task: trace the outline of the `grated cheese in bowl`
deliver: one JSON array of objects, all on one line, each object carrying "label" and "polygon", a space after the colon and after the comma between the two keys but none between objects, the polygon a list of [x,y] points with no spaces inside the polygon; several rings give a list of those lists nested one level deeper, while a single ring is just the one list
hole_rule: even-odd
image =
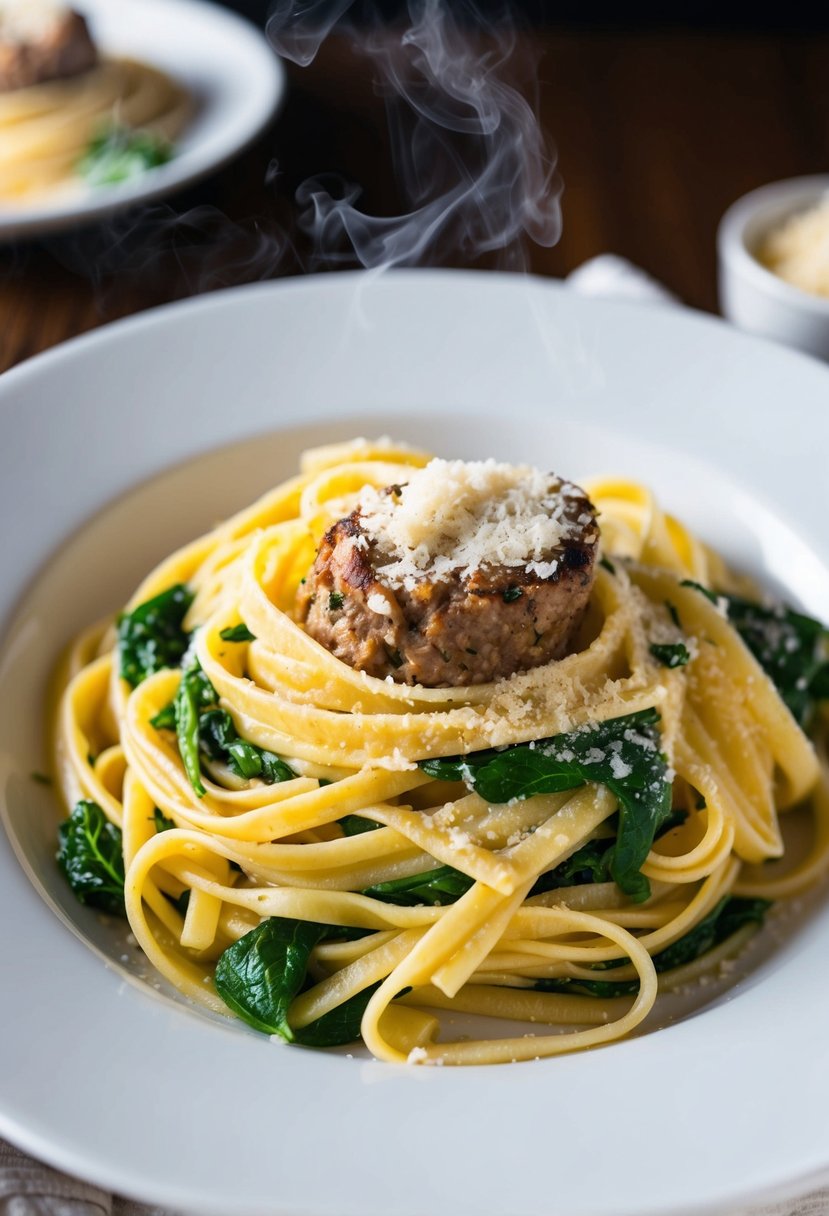
[{"label": "grated cheese in bowl", "polygon": [[829,195],[816,206],[791,216],[781,225],[768,234],[760,247],[757,255],[762,264],[786,282],[808,293],[829,298]]}]

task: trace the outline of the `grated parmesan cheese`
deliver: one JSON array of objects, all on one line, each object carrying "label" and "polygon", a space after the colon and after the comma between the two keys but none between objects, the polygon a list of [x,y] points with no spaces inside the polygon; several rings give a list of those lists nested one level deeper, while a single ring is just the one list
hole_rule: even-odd
[{"label": "grated parmesan cheese", "polygon": [[814,295],[829,297],[829,195],[816,206],[793,216],[767,236],[758,254],[759,260],[771,271],[790,284]]},{"label": "grated parmesan cheese", "polygon": [[385,596],[377,592],[374,592],[368,596],[366,603],[369,610],[378,615],[390,615],[390,606]]},{"label": "grated parmesan cheese", "polygon": [[383,580],[390,586],[403,586],[411,590],[426,571],[437,580],[453,574],[470,575],[484,564],[527,569],[541,579],[551,578],[559,566],[555,551],[570,538],[593,540],[596,534],[583,536],[583,528],[594,523],[591,513],[574,510],[574,500],[583,504],[584,494],[578,487],[529,466],[515,466],[490,460],[480,462],[433,460],[424,468],[414,471],[407,483],[389,493],[366,486],[360,497],[361,524],[366,534],[375,544],[381,559]]}]

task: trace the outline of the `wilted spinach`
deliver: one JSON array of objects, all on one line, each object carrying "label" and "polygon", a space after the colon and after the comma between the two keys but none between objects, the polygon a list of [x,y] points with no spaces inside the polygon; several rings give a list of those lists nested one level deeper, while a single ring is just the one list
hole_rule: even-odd
[{"label": "wilted spinach", "polygon": [[672,669],[687,665],[691,657],[689,650],[684,643],[655,643],[650,646],[650,652],[662,665]]},{"label": "wilted spinach", "polygon": [[122,834],[119,828],[109,821],[101,807],[95,801],[83,799],[76,804],[70,816],[59,825],[57,862],[79,902],[100,908],[110,913],[125,917],[124,896],[125,875],[122,848]]},{"label": "wilted spinach", "polygon": [[200,798],[206,793],[201,777],[201,755],[224,763],[238,776],[244,779],[258,777],[269,785],[291,779],[297,776],[287,763],[273,753],[241,738],[229,713],[218,707],[218,693],[194,657],[184,670],[174,699],[150,720],[157,729],[175,729],[181,758],[191,784]]},{"label": "wilted spinach", "polygon": [[243,622],[237,625],[220,630],[220,638],[223,640],[236,643],[243,642],[249,642],[255,640],[255,636]]},{"label": "wilted spinach", "polygon": [[419,767],[437,779],[462,781],[489,803],[500,804],[513,800],[578,788],[590,781],[604,785],[613,793],[619,804],[617,836],[610,849],[609,874],[622,890],[638,903],[648,898],[651,890],[647,878],[640,872],[656,834],[671,813],[671,783],[658,729],[659,714],[651,709],[596,724],[589,724],[568,733],[545,740],[451,758],[422,761]]},{"label": "wilted spinach", "polygon": [[782,698],[800,725],[806,728],[812,721],[818,702],[829,699],[829,631],[819,621],[782,606],[770,608],[736,597],[728,597],[728,618],[777,688]]},{"label": "wilted spinach", "polygon": [[221,998],[236,1014],[254,1028],[270,1035],[277,1034],[289,1042],[321,1047],[347,1044],[359,1038],[360,1024],[365,1008],[378,984],[366,989],[305,1027],[297,1029],[290,1027],[287,1014],[292,1002],[305,986],[310,955],[315,946],[328,936],[341,936],[341,931],[325,925],[274,917],[264,921],[223,952],[216,967],[215,984]]},{"label": "wilted spinach", "polygon": [[194,596],[184,584],[177,584],[136,607],[132,612],[123,614],[118,618],[117,627],[120,675],[134,687],[159,670],[178,667],[189,645],[189,636],[182,626]]}]

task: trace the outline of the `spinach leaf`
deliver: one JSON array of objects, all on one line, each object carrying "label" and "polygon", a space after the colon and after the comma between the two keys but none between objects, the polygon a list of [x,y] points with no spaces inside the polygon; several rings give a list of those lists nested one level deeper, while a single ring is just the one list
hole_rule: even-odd
[{"label": "spinach leaf", "polygon": [[235,1013],[250,1025],[267,1034],[277,1034],[290,1042],[295,1041],[295,1035],[287,1020],[288,1007],[304,985],[310,953],[325,935],[326,925],[274,917],[264,921],[223,952],[218,961],[215,973],[215,986],[222,999]]},{"label": "spinach leaf", "polygon": [[234,772],[247,779],[258,775],[261,771],[261,762],[257,750],[253,745],[240,740],[231,716],[227,711],[211,708],[202,715],[199,722],[199,741],[202,751],[215,760],[228,763]]},{"label": "spinach leaf", "polygon": [[150,719],[150,723],[156,730],[165,729],[176,730],[175,707],[175,702],[172,700]]},{"label": "spinach leaf", "polygon": [[240,642],[249,642],[255,640],[255,636],[243,622],[235,626],[226,628],[220,631],[220,639],[235,643]]},{"label": "spinach leaf", "polygon": [[777,688],[782,698],[800,725],[806,729],[813,719],[817,702],[829,698],[829,631],[819,621],[782,606],[766,607],[735,596],[728,596],[728,617],[746,644]]},{"label": "spinach leaf", "polygon": [[89,144],[77,167],[80,174],[91,185],[95,187],[116,184],[131,180],[154,168],[166,163],[172,158],[172,145],[165,139],[149,131],[135,130],[127,126],[114,124],[96,135]]},{"label": "spinach leaf", "polygon": [[717,605],[719,597],[715,592],[692,579],[684,579],[680,581],[679,586],[691,588],[698,591],[706,597],[712,604]]},{"label": "spinach leaf", "polygon": [[168,895],[167,897],[182,917],[185,917],[189,906],[191,892],[191,888],[186,888],[176,899]]},{"label": "spinach leaf", "polygon": [[261,779],[267,784],[276,784],[284,781],[296,779],[297,774],[289,765],[277,755],[264,749],[258,749],[262,763]]},{"label": "spinach leaf", "polygon": [[439,906],[453,903],[472,887],[474,880],[450,866],[441,866],[429,871],[411,876],[374,885],[361,891],[363,895],[396,905],[409,906],[425,904]]},{"label": "spinach leaf", "polygon": [[295,1041],[305,1046],[324,1047],[346,1045],[359,1039],[362,1017],[371,998],[380,985],[378,981],[306,1026],[293,1032]]},{"label": "spinach leaf", "polygon": [[218,707],[218,694],[196,659],[183,671],[180,684],[173,702],[161,710],[151,721],[156,728],[166,728],[170,725],[171,707],[178,741],[179,751],[190,782],[199,797],[204,797],[205,789],[201,779],[201,754],[225,764],[238,776],[247,780],[259,777],[268,785],[292,779],[297,775],[280,757],[241,738],[229,713]]},{"label": "spinach leaf", "polygon": [[721,600],[725,606],[729,620],[776,687],[781,697],[802,728],[808,729],[814,717],[818,702],[829,699],[829,631],[820,621],[781,605],[768,606],[734,595],[719,596],[693,580],[684,580],[681,585],[694,588],[715,603]]},{"label": "spinach leaf", "polygon": [[287,1041],[317,1047],[347,1044],[359,1038],[360,1023],[367,1004],[379,984],[373,985],[303,1028],[294,1030],[289,1023],[286,1015],[292,1002],[305,985],[309,958],[314,947],[327,937],[343,937],[343,930],[325,925],[274,917],[264,921],[223,952],[219,959],[215,974],[215,984],[221,998],[238,1016],[256,1029],[268,1034],[278,1034]]},{"label": "spinach leaf", "polygon": [[671,812],[671,787],[666,760],[660,750],[659,715],[653,708],[596,724],[589,724],[574,731],[539,742],[512,746],[502,751],[486,751],[453,758],[421,761],[420,768],[438,779],[462,781],[489,803],[502,804],[512,800],[578,788],[590,781],[605,785],[619,802],[618,836],[612,847],[609,870],[616,884],[637,903],[649,898],[650,886],[640,869],[659,829]]},{"label": "spinach leaf", "polygon": [[261,748],[239,737],[231,716],[227,711],[213,708],[208,710],[201,716],[199,724],[199,740],[202,751],[212,759],[223,762],[237,775],[245,779],[260,777],[267,785],[293,779],[297,776],[290,766],[273,753]]},{"label": "spinach leaf", "polygon": [[684,643],[655,643],[650,646],[650,652],[662,665],[672,669],[686,665],[690,662],[691,655]]},{"label": "spinach leaf", "polygon": [[[453,903],[470,889],[474,880],[451,866],[442,866],[430,871],[366,888],[362,894],[382,901],[404,906],[423,905],[445,905]],[[529,897],[567,886],[611,881],[610,867],[613,838],[608,837],[591,840],[554,868],[541,874],[529,892]],[[656,834],[657,838],[685,821],[688,812],[680,810],[671,814]]]},{"label": "spinach leaf", "polygon": [[384,825],[360,816],[351,814],[345,816],[338,821],[343,831],[344,835],[348,837],[375,830]]},{"label": "spinach leaf", "polygon": [[177,584],[136,607],[132,612],[123,614],[118,618],[117,627],[120,674],[134,688],[150,675],[160,670],[178,666],[188,646],[189,637],[183,628],[183,620],[193,600],[193,595],[184,584]]},{"label": "spinach leaf", "polygon": [[[533,896],[566,886],[610,882],[612,877],[610,870],[613,838],[605,837],[591,840],[553,869],[541,874],[528,894]],[[658,839],[686,821],[687,811],[679,809],[671,812],[656,832],[653,839]]]},{"label": "spinach leaf", "polygon": [[167,830],[175,829],[176,825],[173,819],[167,817],[158,807],[154,808],[153,819],[155,826],[156,834]]},{"label": "spinach leaf", "polygon": [[102,808],[93,800],[80,800],[75,806],[69,818],[62,822],[58,830],[57,862],[80,903],[101,908],[110,913],[125,917],[124,896],[124,882],[125,876],[122,847],[122,834],[119,828],[108,820]]},{"label": "spinach leaf", "polygon": [[610,866],[613,842],[613,838],[602,838],[589,841],[583,846],[553,869],[540,875],[529,892],[529,896],[539,895],[561,887],[591,883],[602,883],[611,881]]},{"label": "spinach leaf", "polygon": [[747,923],[761,924],[771,904],[770,900],[732,896],[725,896],[700,923],[670,946],[655,956],[654,961],[657,971],[667,971],[686,964],[700,957],[727,939]]},{"label": "spinach leaf", "polygon": [[199,716],[204,701],[215,702],[218,698],[212,685],[203,672],[197,660],[184,670],[174,700],[175,722],[180,755],[188,778],[198,797],[203,797],[206,791],[201,779],[199,748]]},{"label": "spinach leaf", "polygon": [[[753,922],[761,925],[771,902],[767,900],[725,895],[700,923],[670,946],[652,957],[657,973],[670,971],[694,961],[727,940],[744,925]],[[626,981],[590,980],[571,977],[537,980],[533,986],[538,991],[578,994],[606,998],[636,994],[639,987],[638,979]],[[629,960],[620,960],[597,966],[596,970],[612,969],[624,965]]]}]

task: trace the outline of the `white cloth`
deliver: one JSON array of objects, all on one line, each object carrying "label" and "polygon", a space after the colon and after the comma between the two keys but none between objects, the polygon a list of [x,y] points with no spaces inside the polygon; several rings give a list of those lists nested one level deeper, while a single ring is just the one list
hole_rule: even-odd
[{"label": "white cloth", "polygon": [[614,254],[603,254],[589,260],[568,275],[565,281],[567,285],[580,294],[587,296],[597,296],[646,302],[676,304],[681,303],[673,294],[637,266]]},{"label": "white cloth", "polygon": [[[58,1172],[20,1153],[10,1145],[0,1141],[0,1216],[176,1216],[171,1209],[152,1207],[114,1196],[96,1187]],[[606,254],[592,259],[570,274],[565,282],[580,294],[679,305],[677,298],[636,266],[614,255]],[[829,1188],[797,1200],[732,1212],[728,1216],[829,1216]]]},{"label": "white cloth", "polygon": [[173,1216],[171,1210],[148,1206],[113,1196],[97,1187],[52,1169],[25,1155],[0,1139],[0,1216]]}]

